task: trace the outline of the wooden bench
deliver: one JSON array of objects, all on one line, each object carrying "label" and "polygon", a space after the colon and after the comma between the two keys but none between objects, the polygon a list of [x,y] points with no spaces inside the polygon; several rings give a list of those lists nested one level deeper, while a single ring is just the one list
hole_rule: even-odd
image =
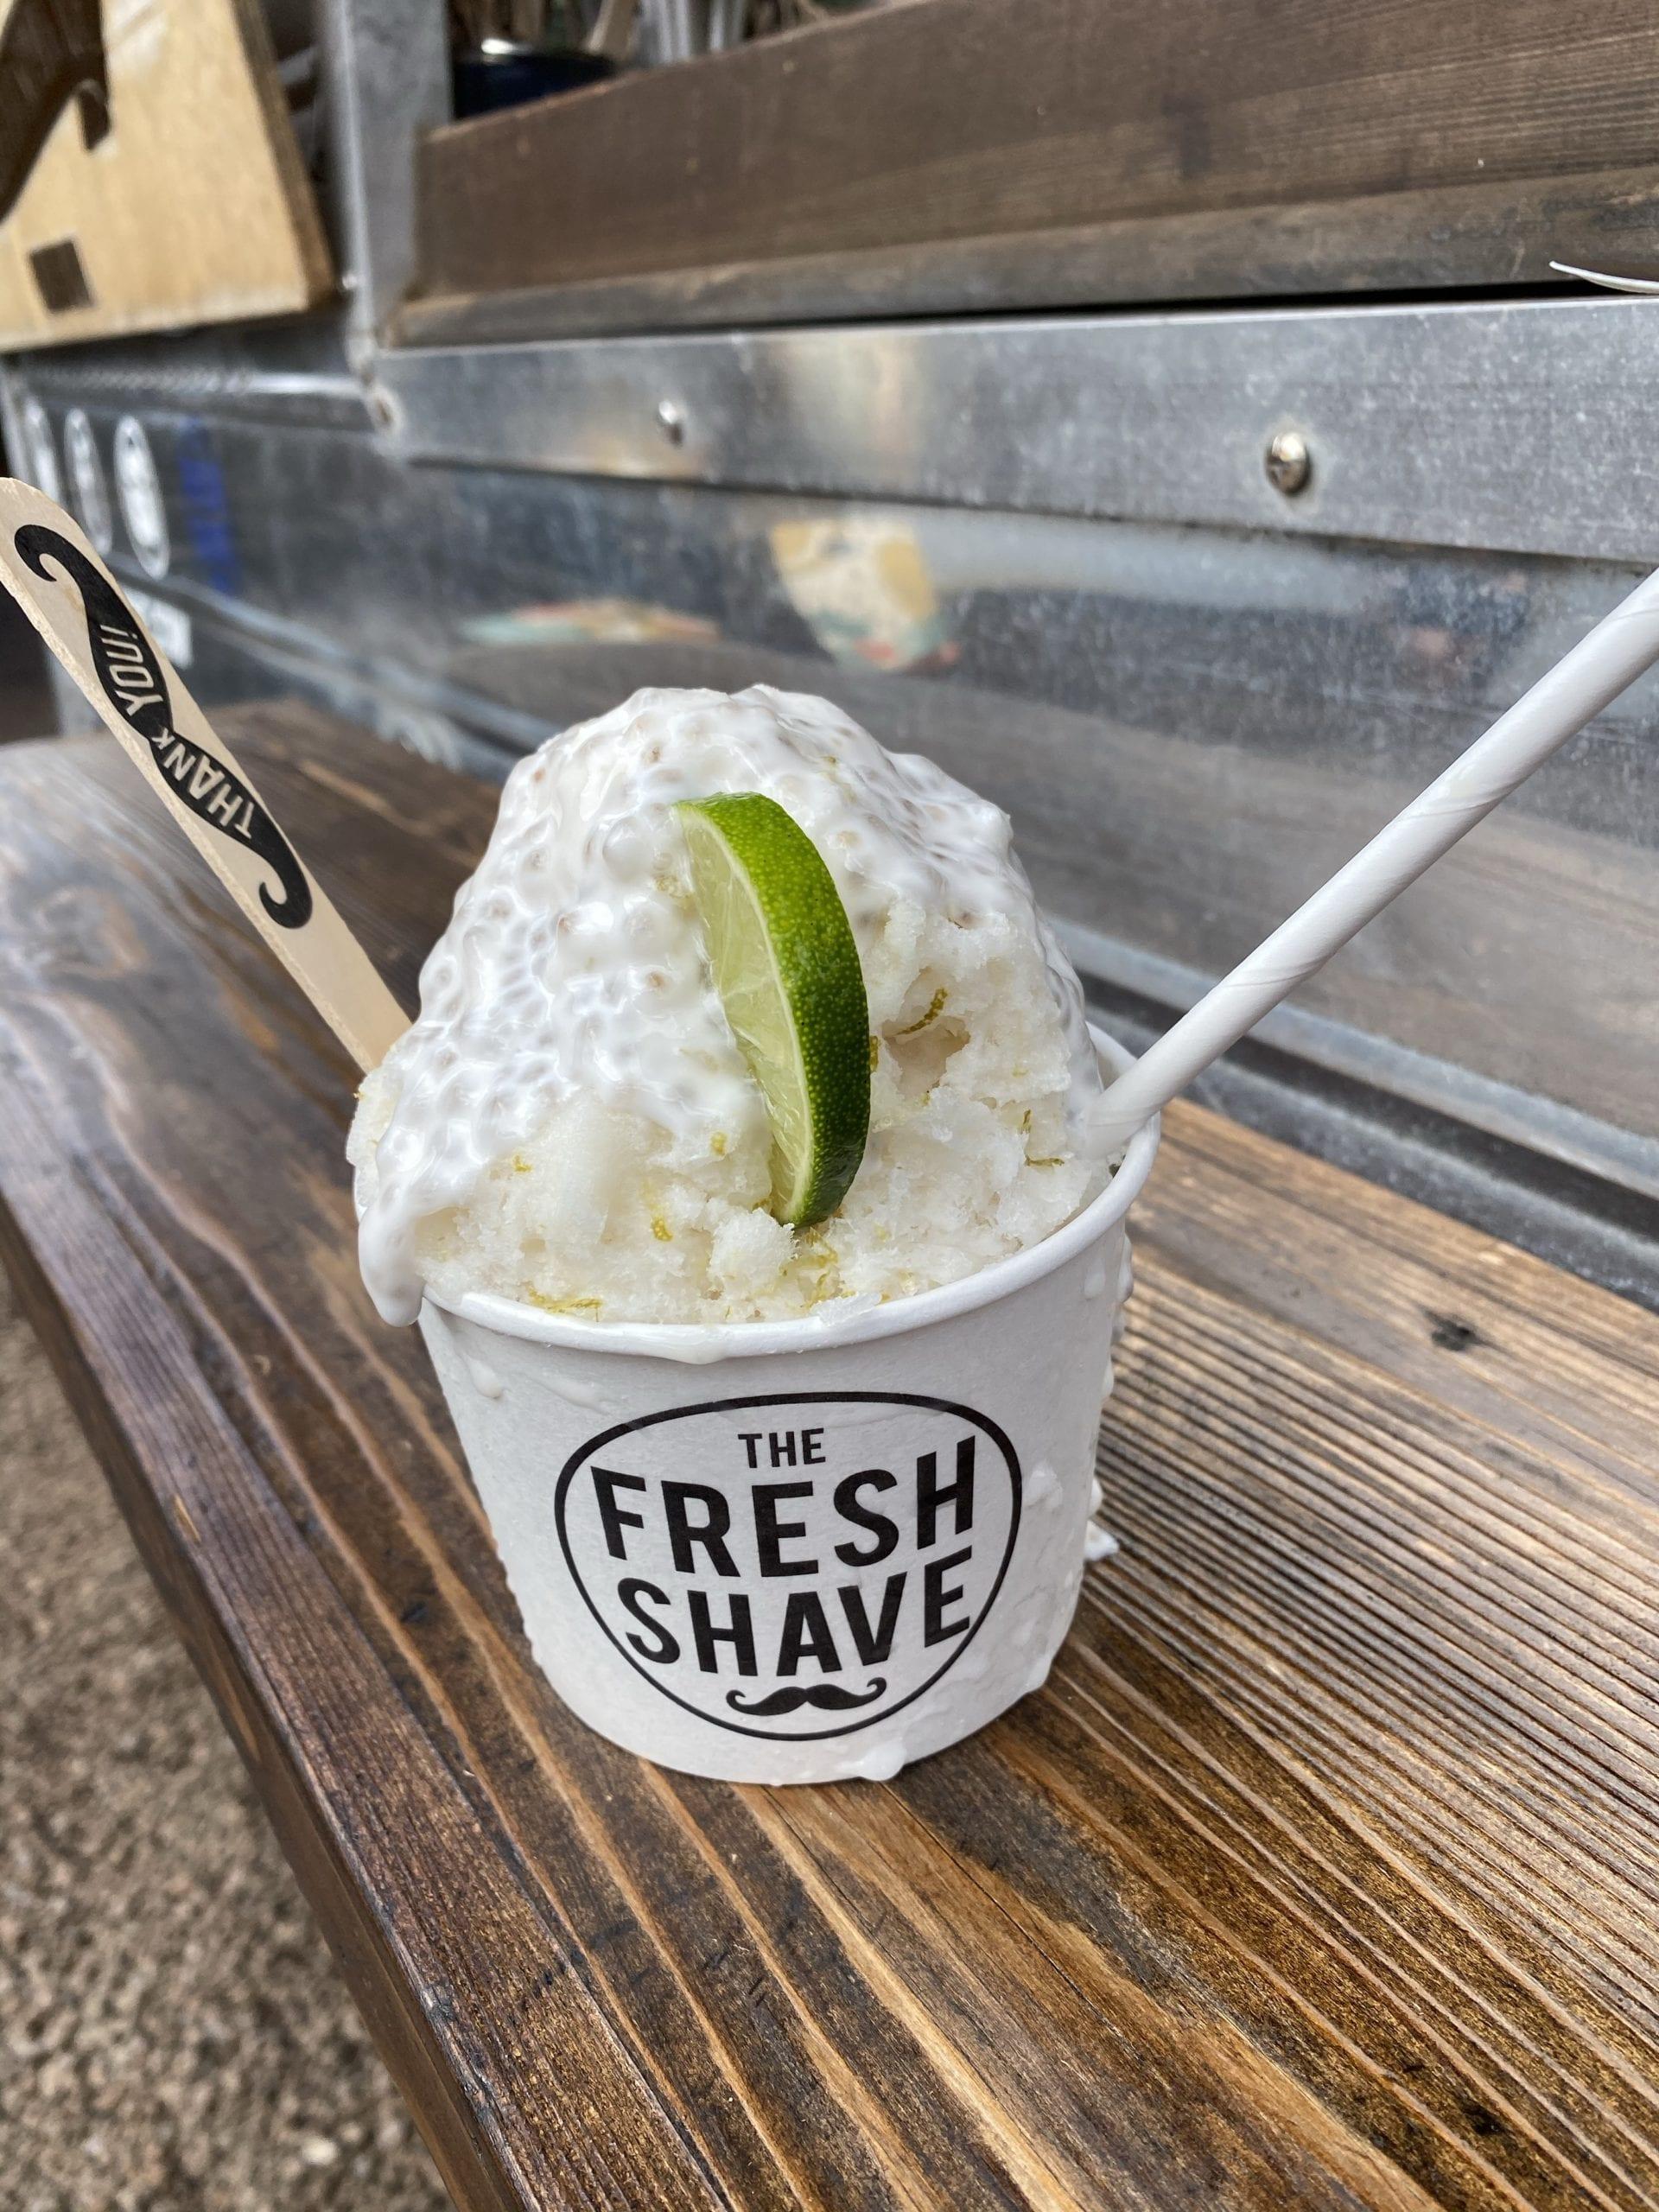
[{"label": "wooden bench", "polygon": [[[1089,1572],[1077,1627],[1047,1688],[977,1740],[882,1784],[769,1793],[676,1777],[614,1751],[569,1718],[534,1672],[419,1342],[376,1323],[358,1282],[342,1150],[352,1071],[103,737],[0,750],[0,1244],[169,1605],[222,1710],[355,1995],[464,2207],[1198,2208],[1642,2208],[1659,2204],[1659,1720],[1653,1697],[1659,1641],[1659,1320],[1482,1236],[1195,1109],[1179,1109],[1136,1224],[1141,1278],[1099,1463],[1118,1554]],[[493,793],[298,709],[248,708],[224,725],[404,999],[493,818]]]}]

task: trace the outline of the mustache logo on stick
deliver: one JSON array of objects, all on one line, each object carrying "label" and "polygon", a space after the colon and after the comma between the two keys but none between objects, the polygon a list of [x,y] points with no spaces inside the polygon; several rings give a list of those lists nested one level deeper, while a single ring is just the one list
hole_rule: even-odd
[{"label": "mustache logo on stick", "polygon": [[131,727],[143,738],[183,805],[215,831],[248,849],[271,869],[279,895],[262,883],[260,900],[273,921],[287,929],[302,929],[311,918],[315,902],[304,870],[279,829],[248,786],[204,746],[184,738],[173,727],[168,687],[135,618],[100,572],[60,533],[43,524],[27,524],[15,534],[15,549],[35,574],[51,580],[50,561],[58,563],[79,593],[87,618],[89,648],[105,692]]},{"label": "mustache logo on stick", "polygon": [[855,1694],[831,1683],[781,1688],[749,1702],[740,1690],[728,1691],[726,1701],[730,1707],[746,1714],[764,1717],[784,1716],[808,1705],[829,1711],[854,1710],[875,1701],[884,1694],[887,1687],[885,1678],[876,1678],[863,1693]]}]

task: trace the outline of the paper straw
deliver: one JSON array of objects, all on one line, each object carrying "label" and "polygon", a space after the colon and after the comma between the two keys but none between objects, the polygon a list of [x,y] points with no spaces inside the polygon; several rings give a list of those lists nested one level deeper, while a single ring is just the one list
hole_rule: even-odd
[{"label": "paper straw", "polygon": [[1226,1052],[1621,692],[1659,660],[1659,571],[1617,607],[1427,788],[1183,1017],[1104,1093],[1093,1111],[1093,1133],[1113,1147],[1121,1143]]}]

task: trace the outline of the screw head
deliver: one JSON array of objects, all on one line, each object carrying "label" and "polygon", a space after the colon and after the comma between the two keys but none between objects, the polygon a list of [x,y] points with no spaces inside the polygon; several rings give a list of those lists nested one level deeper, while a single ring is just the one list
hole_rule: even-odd
[{"label": "screw head", "polygon": [[685,417],[683,409],[674,401],[665,398],[658,403],[656,411],[657,420],[663,436],[670,445],[678,447],[683,443],[686,431]]},{"label": "screw head", "polygon": [[1275,434],[1268,443],[1264,458],[1265,471],[1272,486],[1284,496],[1293,497],[1301,492],[1311,480],[1312,457],[1306,440],[1299,431],[1285,430]]}]

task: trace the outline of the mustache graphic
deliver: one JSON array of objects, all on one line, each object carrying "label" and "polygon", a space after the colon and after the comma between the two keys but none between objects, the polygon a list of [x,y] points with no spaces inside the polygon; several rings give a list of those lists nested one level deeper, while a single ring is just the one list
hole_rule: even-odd
[{"label": "mustache graphic", "polygon": [[745,1714],[768,1717],[787,1714],[808,1705],[831,1712],[856,1709],[880,1699],[887,1688],[885,1678],[876,1678],[861,1694],[855,1694],[834,1684],[783,1688],[748,1703],[740,1690],[730,1690],[726,1696],[728,1706]]},{"label": "mustache graphic", "polygon": [[119,596],[74,545],[45,524],[26,524],[14,536],[14,548],[35,574],[53,581],[48,559],[65,570],[81,597],[88,624],[88,645],[106,696],[150,747],[157,764],[190,812],[222,835],[238,839],[268,865],[278,880],[280,898],[262,883],[260,900],[273,921],[288,929],[302,928],[313,914],[313,894],[302,867],[274,821],[244,782],[203,747],[182,740],[172,727],[168,686],[137,624]]}]

